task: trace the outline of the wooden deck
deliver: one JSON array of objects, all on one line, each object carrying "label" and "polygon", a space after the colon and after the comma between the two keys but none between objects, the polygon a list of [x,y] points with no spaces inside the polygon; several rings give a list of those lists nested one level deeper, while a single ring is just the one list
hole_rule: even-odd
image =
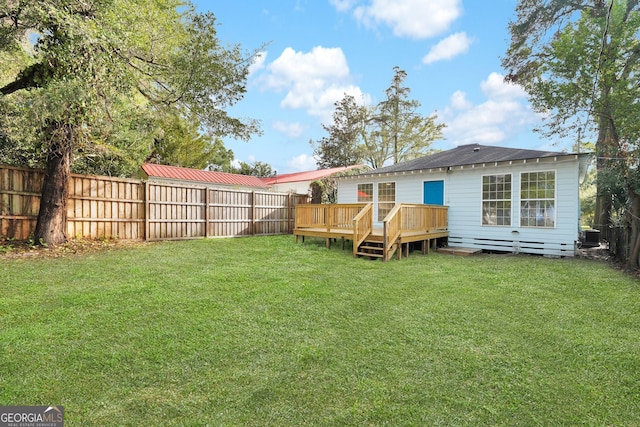
[{"label": "wooden deck", "polygon": [[427,254],[431,245],[439,238],[448,237],[447,222],[448,208],[444,206],[428,205],[397,204],[384,219],[382,227],[373,228],[373,204],[311,204],[297,205],[294,233],[296,243],[301,235],[303,242],[305,236],[322,238],[326,239],[326,246],[330,247],[332,240],[340,239],[343,250],[345,240],[353,240],[353,255],[377,258],[387,261],[396,253],[399,259],[408,256],[411,242],[421,242],[422,253]]}]

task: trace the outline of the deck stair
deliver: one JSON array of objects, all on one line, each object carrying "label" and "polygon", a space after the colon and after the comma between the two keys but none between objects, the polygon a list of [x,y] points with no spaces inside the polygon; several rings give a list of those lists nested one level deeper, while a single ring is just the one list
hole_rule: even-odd
[{"label": "deck stair", "polygon": [[362,244],[357,248],[356,255],[366,257],[383,259],[384,261],[388,261],[396,251],[398,247],[398,243],[395,243],[385,250],[382,236],[372,234],[368,236]]}]

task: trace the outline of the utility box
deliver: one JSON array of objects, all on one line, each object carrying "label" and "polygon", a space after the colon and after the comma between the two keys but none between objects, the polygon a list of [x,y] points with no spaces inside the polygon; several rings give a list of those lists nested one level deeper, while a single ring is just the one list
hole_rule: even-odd
[{"label": "utility box", "polygon": [[591,229],[589,230],[584,230],[583,234],[582,243],[582,247],[591,248],[600,246],[600,230]]}]

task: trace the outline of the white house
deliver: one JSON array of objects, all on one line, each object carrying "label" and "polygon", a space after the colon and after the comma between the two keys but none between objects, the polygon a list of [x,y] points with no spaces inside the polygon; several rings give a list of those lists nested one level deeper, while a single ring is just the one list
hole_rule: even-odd
[{"label": "white house", "polygon": [[265,183],[271,187],[274,191],[295,193],[300,194],[306,194],[310,192],[310,187],[311,183],[317,180],[328,177],[355,169],[366,167],[362,165],[354,165],[352,166],[331,168],[300,172],[282,174],[267,178],[262,178]]},{"label": "white house", "polygon": [[486,250],[529,253],[557,256],[573,256],[579,231],[579,185],[587,169],[589,155],[496,147],[473,144],[459,147],[421,158],[374,170],[369,173],[338,179],[338,203],[372,202],[374,206],[374,222],[380,223],[396,203],[448,205],[449,247],[467,247]]}]

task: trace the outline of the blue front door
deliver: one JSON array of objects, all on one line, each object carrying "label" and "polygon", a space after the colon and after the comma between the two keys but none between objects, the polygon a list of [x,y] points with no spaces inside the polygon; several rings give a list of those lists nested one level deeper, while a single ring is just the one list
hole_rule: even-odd
[{"label": "blue front door", "polygon": [[438,180],[436,181],[424,181],[423,204],[444,205],[444,180]]}]

